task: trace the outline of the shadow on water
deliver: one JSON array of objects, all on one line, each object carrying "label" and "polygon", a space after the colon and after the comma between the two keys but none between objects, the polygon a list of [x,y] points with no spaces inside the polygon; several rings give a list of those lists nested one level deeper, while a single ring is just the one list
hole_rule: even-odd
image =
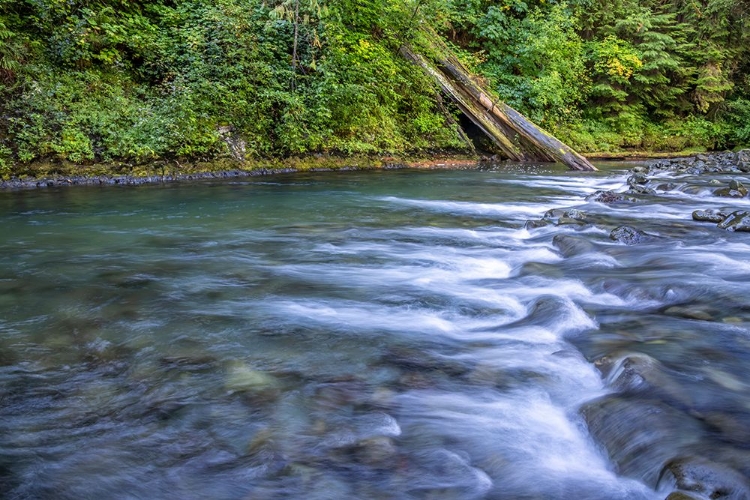
[{"label": "shadow on water", "polygon": [[[0,244],[0,487],[3,498],[180,498],[598,499],[669,498],[747,498],[750,457],[750,400],[744,375],[750,359],[750,301],[745,284],[750,274],[750,243],[746,236],[695,224],[689,214],[710,199],[685,189],[617,204],[585,200],[598,190],[627,190],[626,164],[610,164],[598,173],[568,173],[554,166],[492,166],[478,170],[359,172],[139,187],[0,193],[0,215],[5,232]],[[649,236],[630,246],[610,239],[611,230],[626,224]]]}]

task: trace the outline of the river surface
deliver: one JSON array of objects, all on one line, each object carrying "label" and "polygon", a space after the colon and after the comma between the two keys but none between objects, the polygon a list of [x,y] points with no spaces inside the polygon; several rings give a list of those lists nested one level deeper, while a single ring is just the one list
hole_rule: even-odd
[{"label": "river surface", "polygon": [[[14,499],[657,499],[670,493],[659,481],[660,469],[669,458],[691,454],[738,471],[749,462],[750,367],[750,234],[723,231],[691,220],[691,210],[727,204],[699,189],[678,190],[615,206],[583,199],[598,189],[627,190],[625,164],[608,164],[598,173],[567,172],[555,166],[319,173],[131,187],[85,187],[0,193],[0,498]],[[523,224],[559,207],[574,207],[588,214],[593,224],[561,224],[526,230]],[[627,245],[610,240],[610,230],[626,223],[656,236],[643,244]],[[656,369],[627,379],[626,358]],[[619,405],[613,416],[597,417],[597,400]],[[621,456],[622,447],[640,447],[639,460]],[[731,203],[747,209],[748,198]]]}]

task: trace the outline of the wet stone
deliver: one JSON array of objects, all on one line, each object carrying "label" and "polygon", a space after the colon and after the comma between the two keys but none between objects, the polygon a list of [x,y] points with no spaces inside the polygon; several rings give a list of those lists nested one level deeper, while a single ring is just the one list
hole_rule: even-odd
[{"label": "wet stone", "polygon": [[628,191],[629,193],[636,194],[641,194],[652,195],[656,193],[655,190],[644,185],[634,184]]},{"label": "wet stone", "polygon": [[750,447],[750,414],[733,413],[717,411],[702,414],[703,420],[712,428],[719,432],[724,441],[743,447]]},{"label": "wet stone", "polygon": [[724,212],[716,210],[709,209],[707,210],[697,210],[692,213],[692,218],[697,221],[718,223],[722,222],[727,218],[728,214]]},{"label": "wet stone", "polygon": [[543,227],[550,225],[550,222],[549,222],[545,220],[528,220],[524,225],[525,230],[526,229],[535,229]]},{"label": "wet stone", "polygon": [[582,407],[581,412],[593,437],[605,448],[621,474],[639,479],[651,486],[656,486],[665,463],[674,458],[681,451],[697,444],[703,436],[702,425],[698,420],[660,401],[628,397],[606,396],[588,403]]},{"label": "wet stone", "polygon": [[588,239],[561,234],[557,234],[553,239],[553,245],[558,248],[561,254],[566,257],[570,257],[595,251],[595,246]]},{"label": "wet stone", "polygon": [[635,198],[627,196],[626,195],[609,190],[610,191],[599,190],[594,193],[585,197],[586,201],[592,201],[606,204],[621,203],[632,203],[637,201]]},{"label": "wet stone", "polygon": [[633,245],[646,242],[653,240],[653,236],[629,226],[619,226],[610,232],[610,239],[628,245]]},{"label": "wet stone", "polygon": [[721,464],[714,463],[698,457],[674,459],[667,464],[662,472],[658,485],[659,488],[671,487],[688,492],[701,494],[704,498],[734,500],[746,499],[750,498],[750,483],[743,475],[732,469]]},{"label": "wet stone", "polygon": [[394,443],[393,439],[385,436],[377,436],[359,441],[356,446],[355,453],[357,461],[368,466],[379,469],[395,468],[398,464],[398,450]]},{"label": "wet stone", "polygon": [[680,491],[676,491],[669,494],[664,500],[703,500],[703,496],[695,496],[691,494],[684,492]]},{"label": "wet stone", "polygon": [[747,196],[748,190],[741,182],[736,180],[732,180],[727,188],[722,188],[714,191],[714,196],[728,197],[739,198]]},{"label": "wet stone", "polygon": [[676,316],[685,318],[698,320],[705,321],[712,321],[714,318],[709,312],[702,310],[694,308],[677,306],[673,306],[665,310],[664,313],[671,316]]},{"label": "wet stone", "polygon": [[667,369],[656,359],[643,353],[629,353],[623,356],[607,356],[594,363],[605,377],[605,381],[609,387],[620,393],[637,394],[653,396],[659,399],[665,400],[682,407],[688,407],[692,405],[689,392],[669,374]]},{"label": "wet stone", "polygon": [[735,211],[727,216],[725,220],[719,223],[717,227],[731,232],[736,231],[750,232],[750,212],[744,211]]},{"label": "wet stone", "polygon": [[645,184],[649,181],[645,174],[636,172],[632,176],[628,177],[627,181],[628,185],[632,186]]}]

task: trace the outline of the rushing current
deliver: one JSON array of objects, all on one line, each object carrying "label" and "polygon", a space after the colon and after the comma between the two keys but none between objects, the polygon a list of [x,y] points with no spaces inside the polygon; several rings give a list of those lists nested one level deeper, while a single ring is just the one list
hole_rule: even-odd
[{"label": "rushing current", "polygon": [[[662,499],[675,488],[664,482],[663,466],[673,458],[686,457],[715,464],[739,485],[750,461],[750,390],[746,376],[750,360],[750,236],[691,221],[691,210],[727,204],[701,190],[676,191],[616,206],[585,200],[594,190],[627,190],[625,164],[609,164],[597,173],[568,172],[556,166],[314,173],[130,187],[77,187],[0,193],[0,497],[7,499]],[[556,207],[584,211],[593,223],[525,227]],[[628,245],[610,239],[610,230],[626,223],[654,236],[642,244]],[[746,199],[731,202],[740,208],[750,207]]]}]

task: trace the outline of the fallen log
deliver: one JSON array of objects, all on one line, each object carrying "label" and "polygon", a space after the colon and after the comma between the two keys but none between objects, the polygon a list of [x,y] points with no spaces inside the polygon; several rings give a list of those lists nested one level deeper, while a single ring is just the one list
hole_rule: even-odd
[{"label": "fallen log", "polygon": [[[475,80],[459,60],[445,46],[436,41],[441,53],[437,58],[437,65],[433,63],[407,46],[401,48],[402,55],[418,65],[452,98],[460,110],[488,136],[509,159],[517,161],[556,161],[564,164],[571,169],[588,171],[597,170],[587,159],[559,140],[533,123],[520,113],[506,104],[492,97],[490,92]],[[427,33],[434,40],[437,35]]]}]

